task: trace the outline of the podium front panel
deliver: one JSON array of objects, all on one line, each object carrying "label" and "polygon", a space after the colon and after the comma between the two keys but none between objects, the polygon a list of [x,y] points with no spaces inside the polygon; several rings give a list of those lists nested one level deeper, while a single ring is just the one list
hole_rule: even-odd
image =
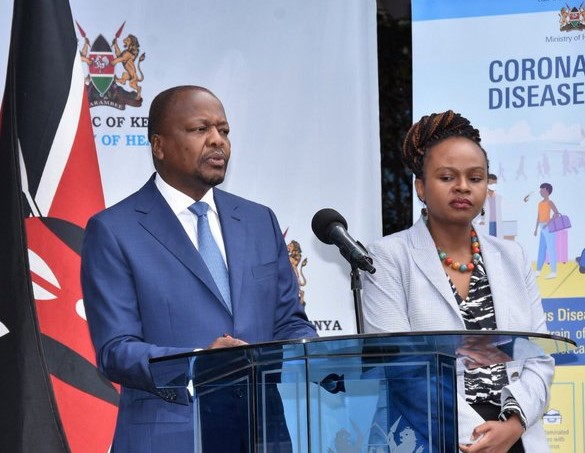
[{"label": "podium front panel", "polygon": [[323,339],[268,343],[161,358],[151,359],[151,372],[158,388],[179,390],[186,387],[191,390],[196,452],[259,452],[339,453],[343,452],[388,453],[394,451],[457,452],[457,434],[456,381],[457,369],[473,368],[473,350],[491,350],[499,361],[507,362],[541,356],[553,352],[565,352],[575,346],[570,340],[544,335],[483,332],[442,332],[353,336]]},{"label": "podium front panel", "polygon": [[236,350],[223,354],[219,364],[216,356],[198,357],[193,364],[194,388],[196,402],[193,406],[198,423],[196,441],[201,452],[229,451],[264,452],[338,452],[347,451],[366,452],[390,452],[401,446],[405,450],[411,443],[427,452],[455,451],[456,440],[455,369],[454,358],[446,355],[378,352],[373,356],[364,356],[367,346],[345,351],[339,355],[330,352],[311,354],[284,346],[266,348],[254,354]]}]

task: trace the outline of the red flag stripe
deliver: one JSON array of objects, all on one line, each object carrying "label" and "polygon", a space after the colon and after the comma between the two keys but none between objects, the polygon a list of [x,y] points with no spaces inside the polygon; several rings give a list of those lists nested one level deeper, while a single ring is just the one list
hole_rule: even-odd
[{"label": "red flag stripe", "polygon": [[[48,213],[50,217],[65,219],[79,226],[84,229],[89,217],[105,207],[105,202],[101,185],[101,179],[90,116],[88,99],[83,88],[83,96],[81,100],[82,107],[76,132],[66,166],[61,175],[57,189]],[[74,200],[83,200],[83,203],[75,203]]]}]

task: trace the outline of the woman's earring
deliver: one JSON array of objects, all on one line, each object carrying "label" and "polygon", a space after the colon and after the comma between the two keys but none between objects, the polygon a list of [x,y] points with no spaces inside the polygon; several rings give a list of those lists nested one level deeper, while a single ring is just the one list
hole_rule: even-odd
[{"label": "woman's earring", "polygon": [[485,216],[485,210],[483,207],[481,211],[481,216]]},{"label": "woman's earring", "polygon": [[426,204],[421,210],[421,215],[424,217],[428,217],[428,210],[426,206]]}]

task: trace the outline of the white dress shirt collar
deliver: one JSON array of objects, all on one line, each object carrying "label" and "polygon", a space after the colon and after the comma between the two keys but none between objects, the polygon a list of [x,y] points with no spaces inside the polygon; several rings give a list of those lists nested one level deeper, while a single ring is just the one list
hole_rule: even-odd
[{"label": "white dress shirt collar", "polygon": [[[157,173],[155,177],[155,185],[174,213],[191,241],[197,250],[199,248],[197,233],[197,216],[187,209],[196,201],[170,185]],[[209,205],[208,218],[210,229],[227,266],[227,262],[225,246],[218,213],[214,199],[214,190],[209,190],[199,201],[204,201]]]},{"label": "white dress shirt collar", "polygon": [[209,205],[209,209],[217,215],[217,210],[214,199],[213,190],[209,190],[200,200],[195,200],[170,185],[156,172],[155,183],[158,189],[171,208],[175,215],[178,215],[190,206],[196,201],[204,201]]}]

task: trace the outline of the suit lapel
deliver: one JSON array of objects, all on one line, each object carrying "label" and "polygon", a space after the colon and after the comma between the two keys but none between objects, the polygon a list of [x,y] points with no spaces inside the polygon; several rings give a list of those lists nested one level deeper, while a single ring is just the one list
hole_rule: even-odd
[{"label": "suit lapel", "polygon": [[[429,282],[443,298],[445,303],[453,310],[463,324],[463,319],[444,269],[438,257],[434,242],[422,218],[421,217],[410,231],[410,238],[412,247],[412,257],[420,272]],[[429,303],[436,303],[439,301],[429,301]]]},{"label": "suit lapel", "polygon": [[243,214],[236,197],[231,196],[227,193],[219,189],[213,189],[215,202],[217,207],[220,221],[228,265],[232,306],[234,313],[239,303],[243,279],[246,240],[249,236],[245,233],[245,222],[242,220]]},{"label": "suit lapel", "polygon": [[138,221],[145,229],[198,278],[203,282],[218,299],[219,303],[224,306],[221,295],[210,273],[201,256],[190,241],[181,224],[157,188],[153,177],[139,192],[139,196],[136,206],[136,211],[141,214]]}]

